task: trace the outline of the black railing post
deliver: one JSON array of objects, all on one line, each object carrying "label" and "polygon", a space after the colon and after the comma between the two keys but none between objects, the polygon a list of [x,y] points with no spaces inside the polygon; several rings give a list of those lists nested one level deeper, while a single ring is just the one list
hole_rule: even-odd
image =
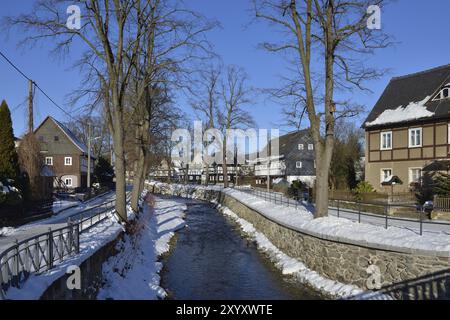
[{"label": "black railing post", "polygon": [[47,238],[48,237],[47,241],[48,255],[48,268],[49,270],[53,268],[53,233],[50,227],[48,230]]},{"label": "black railing post", "polygon": [[423,212],[419,211],[419,216],[420,230],[420,234],[422,237],[423,233],[423,222],[422,213]]},{"label": "black railing post", "polygon": [[340,201],[338,198],[337,203],[337,210],[338,208],[337,213],[337,217],[340,218]]},{"label": "black railing post", "polygon": [[358,200],[357,205],[358,203],[358,223],[361,223],[361,204]]},{"label": "black railing post", "polygon": [[389,208],[390,210],[389,205],[390,207],[389,203],[388,203],[385,208],[386,208],[385,213],[385,229],[388,229],[388,220]]},{"label": "black railing post", "polygon": [[69,216],[68,220],[67,225],[69,229],[69,235],[68,233],[69,241],[69,255],[72,255],[73,247],[74,247],[73,238],[73,224],[71,219]]},{"label": "black railing post", "polygon": [[13,286],[15,287],[19,287],[19,266],[20,262],[19,255],[19,246],[18,241],[16,238],[15,240],[14,256],[13,261]]}]

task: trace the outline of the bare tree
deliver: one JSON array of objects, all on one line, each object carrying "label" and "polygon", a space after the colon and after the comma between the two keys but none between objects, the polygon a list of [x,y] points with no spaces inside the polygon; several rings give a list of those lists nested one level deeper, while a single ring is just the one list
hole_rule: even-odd
[{"label": "bare tree", "polygon": [[[214,128],[218,121],[219,109],[218,102],[219,104],[221,72],[220,67],[213,66],[211,65],[201,72],[200,73],[200,78],[198,82],[199,86],[198,92],[196,92],[195,98],[191,103],[192,108],[198,113],[200,118],[207,122],[204,129],[206,130]],[[209,172],[210,164],[204,162],[205,180],[204,182],[207,186],[209,182]]]},{"label": "bare tree", "polygon": [[296,95],[297,106],[303,106],[305,111],[293,113],[293,117],[307,113],[315,146],[317,168],[316,173],[316,218],[328,215],[329,170],[334,146],[335,124],[336,118],[357,112],[347,103],[340,104],[336,97],[336,90],[348,90],[353,87],[364,89],[363,85],[366,80],[373,79],[381,75],[377,70],[366,67],[362,59],[364,54],[372,53],[374,49],[386,47],[388,43],[388,37],[378,30],[369,29],[367,25],[369,5],[377,5],[382,8],[387,1],[351,0],[253,0],[254,9],[257,19],[263,20],[283,32],[282,42],[261,44],[269,52],[282,52],[288,55],[293,63],[291,85],[282,95]]},{"label": "bare tree", "polygon": [[139,8],[140,16],[148,17],[137,22],[142,25],[144,32],[139,49],[139,57],[134,61],[130,60],[134,65],[132,76],[133,89],[130,101],[133,112],[134,143],[136,155],[133,167],[134,174],[131,204],[133,210],[138,211],[138,200],[143,188],[145,178],[148,172],[148,159],[151,155],[151,141],[152,131],[174,121],[177,117],[170,94],[171,90],[186,89],[190,91],[191,82],[189,81],[193,62],[212,56],[211,47],[205,37],[206,33],[218,24],[214,21],[209,21],[197,13],[180,6],[178,1],[154,0],[148,8]]},{"label": "bare tree", "polygon": [[[65,53],[74,45],[84,45],[85,51],[79,62],[87,74],[88,83],[96,83],[94,89],[84,87],[84,93],[106,101],[103,105],[105,117],[112,137],[115,157],[116,185],[116,210],[122,221],[127,221],[126,202],[126,172],[124,115],[126,106],[126,98],[132,77],[137,75],[140,83],[137,97],[132,108],[142,105],[148,108],[152,88],[159,88],[158,82],[163,69],[172,75],[163,78],[177,84],[179,79],[173,76],[184,62],[195,55],[198,48],[207,49],[207,43],[203,37],[204,33],[216,24],[205,23],[199,15],[180,7],[181,1],[157,0],[84,0],[76,2],[83,11],[81,28],[75,29],[67,27],[65,11],[74,2],[69,0],[37,0],[32,13],[9,18],[6,21],[9,26],[22,28],[32,34],[24,38],[23,44],[31,44],[47,39],[54,40],[54,52]],[[142,132],[148,131],[148,117],[143,116]],[[139,166],[139,178],[146,169]],[[141,66],[145,72],[141,74],[135,73]],[[137,187],[133,194],[139,193],[142,187]],[[143,182],[139,181],[134,184],[142,186]],[[181,47],[189,49],[181,52]],[[135,143],[142,144],[142,139]]]},{"label": "bare tree", "polygon": [[132,64],[125,64],[125,53],[131,54],[130,60],[135,60],[137,53],[139,40],[142,36],[142,30],[133,26],[132,22],[138,19],[136,7],[136,3],[141,1],[127,0],[86,0],[77,2],[83,9],[83,18],[80,29],[72,29],[67,26],[67,17],[64,13],[73,2],[65,0],[38,0],[35,5],[32,13],[8,18],[7,23],[11,26],[17,26],[33,33],[24,39],[24,43],[34,43],[41,40],[52,39],[55,44],[54,51],[67,52],[73,44],[78,46],[82,43],[87,51],[87,56],[92,57],[90,66],[94,69],[109,93],[111,103],[105,106],[108,123],[114,143],[116,182],[116,211],[122,221],[127,221],[126,200],[126,185],[125,170],[123,117],[124,113],[124,98],[130,75]]},{"label": "bare tree", "polygon": [[42,154],[40,151],[40,146],[34,134],[26,134],[22,139],[20,145],[18,149],[18,158],[20,167],[22,172],[26,172],[29,179],[30,185],[30,195],[32,200],[41,200],[45,198],[44,191],[42,187],[42,180],[41,173],[44,163]]},{"label": "bare tree", "polygon": [[253,117],[243,107],[251,102],[250,96],[251,92],[247,84],[248,78],[243,69],[236,66],[228,66],[225,77],[221,84],[221,94],[222,104],[219,110],[219,117],[218,121],[223,133],[222,151],[223,150],[222,168],[224,179],[224,187],[228,187],[228,176],[227,163],[234,163],[234,157],[230,159],[227,155],[227,142],[228,144],[227,130],[232,129],[241,128],[254,125]]},{"label": "bare tree", "polygon": [[80,116],[76,116],[71,120],[64,123],[75,135],[78,139],[86,145],[88,145],[89,133],[89,124],[91,127],[91,131],[90,135],[91,140],[92,156],[98,158],[110,152],[110,142],[111,138],[107,124],[103,117],[99,116],[82,115]]}]

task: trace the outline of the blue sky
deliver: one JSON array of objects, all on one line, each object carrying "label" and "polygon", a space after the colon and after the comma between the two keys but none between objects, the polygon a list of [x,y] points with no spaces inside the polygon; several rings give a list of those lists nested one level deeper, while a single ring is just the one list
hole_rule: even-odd
[{"label": "blue sky", "polygon": [[[374,93],[354,91],[352,99],[366,106],[367,112],[373,106],[391,77],[402,75],[450,63],[450,43],[448,34],[450,29],[450,0],[397,0],[382,12],[382,27],[384,31],[393,36],[397,44],[390,48],[379,51],[368,61],[373,65],[392,70],[379,80],[372,81],[367,85]],[[241,0],[185,0],[187,5],[211,18],[215,18],[221,22],[222,28],[211,32],[209,37],[225,64],[234,64],[244,67],[249,75],[251,86],[257,88],[268,88],[277,86],[286,66],[282,59],[257,48],[258,43],[280,36],[264,24],[253,24],[244,28],[252,18],[249,1]],[[81,78],[77,70],[71,70],[71,56],[61,61],[49,55],[49,44],[44,44],[29,50],[17,47],[17,43],[21,38],[21,34],[10,34],[7,38],[2,31],[0,49],[34,80],[58,103],[70,111],[67,101],[67,96],[80,85]],[[0,99],[6,99],[12,110],[15,134],[19,136],[24,133],[26,126],[26,112],[27,82],[15,71],[0,58]],[[281,106],[262,97],[258,97],[250,108],[259,127],[266,128],[278,127],[282,118],[280,114]],[[56,108],[43,96],[38,92],[35,99],[35,124],[39,123],[48,115],[52,115],[62,121],[67,120],[67,116]],[[2,0],[2,7],[0,15],[13,15],[30,11],[33,0]],[[190,112],[181,99],[179,106]],[[70,55],[75,58],[79,52],[75,49]],[[362,122],[365,115],[361,115],[357,122]]]}]

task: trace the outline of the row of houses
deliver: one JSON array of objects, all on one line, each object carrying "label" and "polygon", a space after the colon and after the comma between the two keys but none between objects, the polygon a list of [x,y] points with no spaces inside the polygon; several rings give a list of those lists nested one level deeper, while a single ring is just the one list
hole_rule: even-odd
[{"label": "row of houses", "polygon": [[[450,157],[450,64],[436,68],[394,78],[390,82],[362,125],[365,132],[365,154],[362,158],[365,164],[364,178],[379,192],[390,193],[395,184],[395,192],[411,192],[421,184],[423,176],[426,172],[447,171]],[[263,158],[244,166],[229,166],[227,179],[233,182],[237,171],[245,171],[254,178],[254,184],[266,185],[268,177],[273,182],[281,178],[290,182],[298,179],[311,187],[314,183],[316,172],[314,144],[308,130],[302,130],[279,137],[280,155],[278,160],[269,162]],[[201,167],[188,169],[189,182],[199,182],[205,176]],[[221,182],[225,179],[220,164],[210,170],[210,181]],[[150,174],[155,178],[160,179],[168,178],[168,171],[160,168]],[[178,168],[171,174],[174,178],[186,175],[186,169]]]},{"label": "row of houses", "polygon": [[[365,178],[378,192],[390,192],[393,182],[397,192],[409,192],[420,184],[424,173],[447,170],[450,153],[450,64],[440,67],[392,79],[362,125],[365,132]],[[281,179],[291,182],[298,180],[312,187],[316,176],[315,147],[308,130],[300,130],[279,137],[279,156],[275,161],[259,158],[242,166],[228,165],[228,174],[225,178],[220,163],[209,167],[209,182],[235,181],[237,176],[252,176],[256,185],[266,185],[268,178],[272,183]],[[88,153],[87,146],[82,142],[62,123],[51,117],[48,117],[33,131],[40,144],[45,163],[45,174],[53,176],[55,187],[76,188],[87,188]],[[203,166],[193,166],[187,167],[176,165],[170,170],[168,164],[162,164],[150,173],[151,177],[158,179],[167,179],[169,175],[175,179],[186,179],[190,182],[199,182],[206,177]],[[91,174],[95,163],[91,158]]]},{"label": "row of houses", "polygon": [[[285,135],[278,137],[279,153],[275,159],[271,160],[267,157],[263,158],[258,158],[258,154],[270,154],[265,147],[260,153],[245,157],[254,160],[248,161],[243,165],[227,164],[227,177],[224,176],[221,163],[214,163],[209,168],[209,183],[223,183],[226,178],[230,182],[234,182],[238,179],[244,177],[249,177],[253,178],[252,184],[266,186],[269,178],[271,185],[276,182],[282,179],[290,183],[297,180],[302,182],[306,185],[311,187],[314,186],[316,165],[315,164],[315,153],[313,141],[308,129],[289,133]],[[159,180],[167,180],[169,176],[174,180],[186,180],[191,183],[199,183],[206,179],[206,169],[201,165],[193,165],[185,166],[175,163],[172,164],[172,169],[169,170],[167,163],[163,162],[160,166],[150,173],[150,177]]]}]

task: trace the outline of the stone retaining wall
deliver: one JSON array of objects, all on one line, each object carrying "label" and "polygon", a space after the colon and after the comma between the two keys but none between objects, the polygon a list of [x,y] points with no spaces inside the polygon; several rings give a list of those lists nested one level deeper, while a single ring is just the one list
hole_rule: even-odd
[{"label": "stone retaining wall", "polygon": [[[215,200],[232,210],[240,217],[253,224],[256,229],[261,232],[277,247],[288,255],[301,261],[309,268],[330,279],[347,284],[353,284],[367,290],[367,281],[370,276],[367,271],[370,265],[375,265],[379,268],[384,292],[402,299],[419,299],[450,298],[450,284],[448,271],[450,267],[449,257],[436,256],[431,252],[425,255],[393,251],[380,246],[373,248],[362,245],[345,243],[322,238],[294,230],[273,221],[230,196],[219,191],[196,190],[191,192],[190,197],[194,196],[207,201]],[[162,190],[157,187],[153,187],[149,190],[158,193],[168,194],[168,190]],[[187,196],[178,191],[178,196]]]},{"label": "stone retaining wall", "polygon": [[116,254],[116,250],[115,247],[117,243],[122,237],[122,232],[118,237],[101,248],[88,258],[80,265],[81,279],[81,290],[69,290],[66,283],[69,275],[63,275],[49,286],[40,299],[43,300],[95,300],[99,289],[102,284],[102,266],[105,261]]}]

